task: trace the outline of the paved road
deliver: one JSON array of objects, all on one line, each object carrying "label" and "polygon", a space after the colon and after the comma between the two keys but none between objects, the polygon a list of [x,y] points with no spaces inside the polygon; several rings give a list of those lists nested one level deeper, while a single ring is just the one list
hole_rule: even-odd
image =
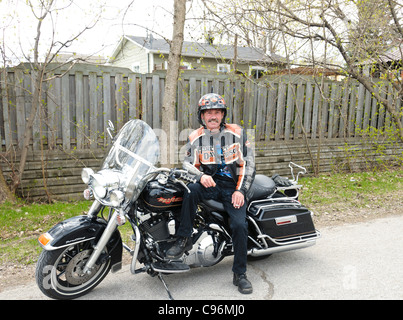
[{"label": "paved road", "polygon": [[[286,299],[403,299],[403,215],[349,225],[326,228],[322,230],[322,237],[315,246],[301,250],[275,254],[263,260],[250,262],[248,266],[248,276],[253,284],[254,292],[250,295],[241,295],[233,285],[231,272],[232,258],[227,258],[218,265],[208,268],[193,269],[188,273],[166,276],[165,279],[175,300],[199,300]],[[162,300],[169,299],[160,281],[145,274],[132,276],[127,266],[115,274],[111,274],[95,289],[90,294],[80,299],[143,299]],[[1,292],[0,299],[46,299],[34,283]]]}]

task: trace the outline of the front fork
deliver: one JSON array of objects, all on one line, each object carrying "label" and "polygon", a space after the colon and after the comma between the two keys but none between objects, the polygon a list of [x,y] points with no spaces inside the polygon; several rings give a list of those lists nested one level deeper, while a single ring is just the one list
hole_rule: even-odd
[{"label": "front fork", "polygon": [[[115,231],[118,225],[117,218],[120,213],[118,210],[114,210],[113,214],[110,218],[107,225],[98,242],[95,246],[93,251],[84,268],[82,272],[90,274],[95,264],[99,258],[105,247],[108,243],[110,239]],[[98,214],[102,206],[98,201],[94,201],[94,202],[89,211],[87,216],[93,218]]]}]

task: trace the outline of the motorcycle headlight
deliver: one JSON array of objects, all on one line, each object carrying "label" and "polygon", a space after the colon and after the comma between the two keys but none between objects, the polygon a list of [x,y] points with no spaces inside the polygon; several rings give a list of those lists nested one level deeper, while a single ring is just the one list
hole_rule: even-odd
[{"label": "motorcycle headlight", "polygon": [[96,196],[100,198],[104,198],[107,194],[107,182],[105,178],[100,174],[93,174],[91,177],[91,186],[93,191]]},{"label": "motorcycle headlight", "polygon": [[90,176],[94,174],[94,171],[92,169],[88,168],[84,168],[81,173],[81,177],[83,182],[86,184],[88,184],[90,179]]},{"label": "motorcycle headlight", "polygon": [[111,192],[110,197],[110,201],[112,205],[112,206],[117,207],[122,203],[124,199],[124,193],[118,190],[115,190]]}]

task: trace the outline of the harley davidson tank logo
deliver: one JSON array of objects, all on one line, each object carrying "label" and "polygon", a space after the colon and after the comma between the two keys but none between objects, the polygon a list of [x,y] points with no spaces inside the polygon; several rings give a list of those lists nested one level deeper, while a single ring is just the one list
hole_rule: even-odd
[{"label": "harley davidson tank logo", "polygon": [[165,204],[169,204],[183,201],[183,198],[181,197],[175,197],[175,196],[171,198],[165,198],[161,197],[157,199],[157,201]]}]

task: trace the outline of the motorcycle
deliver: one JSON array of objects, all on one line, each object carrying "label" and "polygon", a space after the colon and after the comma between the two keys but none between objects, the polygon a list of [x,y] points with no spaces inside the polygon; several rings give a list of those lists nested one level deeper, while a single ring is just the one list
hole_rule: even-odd
[{"label": "motorcycle", "polygon": [[[71,218],[61,222],[39,237],[38,241],[43,248],[36,267],[36,281],[41,291],[48,297],[58,299],[73,299],[86,294],[97,286],[110,271],[116,272],[122,268],[122,253],[125,248],[132,256],[130,267],[132,275],[144,272],[160,278],[171,300],[171,294],[163,278],[167,274],[187,272],[192,268],[213,266],[233,253],[230,225],[222,203],[212,200],[205,200],[199,204],[194,224],[192,239],[193,247],[177,260],[170,260],[165,257],[165,253],[175,241],[175,230],[179,220],[183,195],[189,191],[187,184],[195,182],[195,178],[183,169],[156,168],[159,157],[159,142],[155,133],[145,122],[135,119],[126,123],[114,139],[111,132],[115,129],[110,121],[107,131],[114,142],[100,170],[96,172],[89,168],[82,169],[82,181],[89,186],[84,192],[85,199],[95,198],[87,214]],[[263,257],[279,252],[313,246],[321,233],[315,229],[312,219],[312,213],[298,201],[300,186],[298,182],[300,174],[306,173],[306,169],[290,162],[292,179],[257,175],[247,197],[248,245],[248,257]],[[123,243],[118,227],[130,223],[133,233],[134,249]],[[104,219],[104,211],[108,211],[108,217]],[[299,170],[295,178],[294,173],[295,167]]]}]

